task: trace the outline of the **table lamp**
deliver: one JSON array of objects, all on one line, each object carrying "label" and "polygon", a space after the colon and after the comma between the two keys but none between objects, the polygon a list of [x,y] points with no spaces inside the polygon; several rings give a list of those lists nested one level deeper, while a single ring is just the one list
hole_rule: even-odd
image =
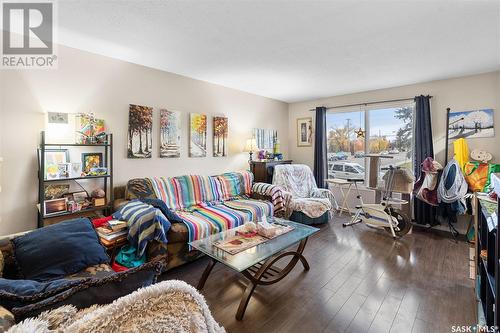
[{"label": "table lamp", "polygon": [[251,164],[252,160],[252,156],[254,151],[258,150],[256,139],[252,138],[251,139],[247,139],[246,142],[244,150],[244,152],[248,152],[249,154],[249,164]]}]

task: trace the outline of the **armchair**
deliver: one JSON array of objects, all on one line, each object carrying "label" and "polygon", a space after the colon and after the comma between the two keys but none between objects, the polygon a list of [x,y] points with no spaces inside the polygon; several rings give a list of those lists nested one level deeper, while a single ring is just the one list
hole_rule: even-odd
[{"label": "armchair", "polygon": [[290,220],[306,224],[318,224],[327,223],[332,208],[338,209],[338,205],[334,196],[329,190],[318,188],[311,170],[307,165],[297,164],[291,164],[289,165],[276,165],[274,173],[273,184],[279,186],[282,190],[286,203],[286,215]]}]

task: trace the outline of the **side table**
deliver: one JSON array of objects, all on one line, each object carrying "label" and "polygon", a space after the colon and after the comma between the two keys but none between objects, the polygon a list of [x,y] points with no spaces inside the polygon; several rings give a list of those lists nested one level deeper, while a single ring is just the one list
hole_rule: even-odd
[{"label": "side table", "polygon": [[[341,199],[341,204],[339,207],[339,215],[340,217],[345,210],[349,215],[351,213],[350,210],[347,200],[351,190],[351,188],[354,183],[350,181],[342,179],[336,178],[331,178],[333,179],[328,179],[326,180],[327,184],[331,184],[334,188],[335,187],[339,188],[342,198]],[[344,190],[345,189],[348,191],[344,192]]]}]

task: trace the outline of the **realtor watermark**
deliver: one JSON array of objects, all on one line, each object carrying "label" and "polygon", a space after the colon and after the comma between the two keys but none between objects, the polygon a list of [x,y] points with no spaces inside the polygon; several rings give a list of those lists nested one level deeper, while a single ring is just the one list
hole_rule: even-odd
[{"label": "realtor watermark", "polygon": [[2,55],[1,68],[25,69],[40,68],[55,68],[57,64],[57,55],[55,54],[54,31],[54,2],[46,1],[42,2],[2,2]]},{"label": "realtor watermark", "polygon": [[451,326],[451,328],[450,332],[455,333],[491,333],[498,332],[498,326],[490,326],[477,324],[475,325],[455,325]]}]

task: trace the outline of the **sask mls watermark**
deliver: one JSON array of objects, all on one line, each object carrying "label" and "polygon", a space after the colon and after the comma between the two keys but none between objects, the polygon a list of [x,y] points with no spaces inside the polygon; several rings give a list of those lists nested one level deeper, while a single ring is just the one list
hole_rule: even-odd
[{"label": "sask mls watermark", "polygon": [[38,68],[55,68],[57,63],[57,57],[54,51],[54,2],[45,2],[36,3],[20,2],[4,2],[2,5],[3,32],[2,37],[2,55],[1,68],[25,69]]}]

